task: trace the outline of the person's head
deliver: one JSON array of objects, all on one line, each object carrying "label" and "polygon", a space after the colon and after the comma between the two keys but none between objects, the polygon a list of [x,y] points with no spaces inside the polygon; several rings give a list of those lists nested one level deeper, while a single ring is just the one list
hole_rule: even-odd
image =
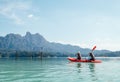
[{"label": "person's head", "polygon": [[92,53],[89,53],[89,55],[92,55]]},{"label": "person's head", "polygon": [[80,53],[80,51],[77,52]]}]

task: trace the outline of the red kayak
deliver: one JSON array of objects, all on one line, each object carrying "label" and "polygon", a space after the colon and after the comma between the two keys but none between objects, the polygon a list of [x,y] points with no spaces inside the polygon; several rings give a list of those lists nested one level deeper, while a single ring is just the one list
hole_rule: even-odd
[{"label": "red kayak", "polygon": [[97,63],[101,63],[103,61],[99,60],[92,60],[82,59],[80,60],[75,58],[69,57],[68,56],[68,60],[70,60],[72,62],[84,62]]}]

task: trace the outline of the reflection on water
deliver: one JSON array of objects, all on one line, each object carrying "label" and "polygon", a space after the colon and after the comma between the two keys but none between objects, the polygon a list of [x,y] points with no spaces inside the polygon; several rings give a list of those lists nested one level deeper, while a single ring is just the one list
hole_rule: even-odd
[{"label": "reflection on water", "polygon": [[96,81],[98,79],[96,75],[95,68],[95,63],[89,63],[88,66],[89,64],[90,74],[92,81]]},{"label": "reflection on water", "polygon": [[[77,63],[77,66],[76,66],[78,70],[77,72],[81,74],[89,74],[87,75],[89,75],[91,80],[93,81],[97,81],[98,79],[96,75],[95,68],[95,63]],[[85,72],[84,70],[87,70],[86,73]],[[81,78],[81,77],[80,76],[80,78]]]},{"label": "reflection on water", "polygon": [[78,73],[82,72],[81,71],[82,66],[81,63],[77,63]]},{"label": "reflection on water", "polygon": [[77,68],[81,68],[82,67],[81,63],[77,63]]},{"label": "reflection on water", "polygon": [[95,65],[96,64],[92,63],[87,64],[89,65],[90,72],[94,73],[95,71]]},{"label": "reflection on water", "polygon": [[[95,68],[94,70],[95,66],[95,64],[93,63],[77,63],[77,66],[75,66],[79,69],[83,68],[81,69],[88,68],[89,68],[90,72],[95,72]],[[83,65],[83,66],[82,67],[82,65]],[[85,65],[86,65],[86,66],[85,67]]]}]

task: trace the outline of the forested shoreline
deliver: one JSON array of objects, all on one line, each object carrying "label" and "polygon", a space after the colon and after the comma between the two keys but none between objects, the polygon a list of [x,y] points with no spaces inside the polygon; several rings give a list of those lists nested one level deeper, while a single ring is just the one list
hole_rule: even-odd
[{"label": "forested shoreline", "polygon": [[[45,57],[62,57],[75,56],[76,53],[72,54],[74,53],[68,53],[54,52],[46,52],[42,51],[44,52],[40,51],[24,51],[10,50],[0,50],[0,58],[8,57],[6,58],[13,57],[40,57],[38,58]],[[101,54],[97,53],[99,54],[93,54],[97,57],[120,57],[120,51],[115,51],[117,52],[113,52]],[[89,54],[82,54],[83,57],[85,57]]]}]

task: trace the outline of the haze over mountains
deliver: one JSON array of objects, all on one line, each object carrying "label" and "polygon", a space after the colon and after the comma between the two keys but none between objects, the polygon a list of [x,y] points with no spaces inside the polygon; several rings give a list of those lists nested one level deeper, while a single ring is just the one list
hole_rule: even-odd
[{"label": "haze over mountains", "polygon": [[[30,32],[26,32],[26,35],[24,36],[22,36],[18,34],[8,34],[4,37],[1,36],[0,39],[0,50],[10,50],[25,51],[33,51],[40,52],[38,51],[47,52],[53,52],[57,53],[55,52],[64,53],[69,53],[74,54],[79,51],[83,54],[87,54],[92,50],[87,48],[82,48],[78,46],[75,46],[67,44],[66,45],[59,43],[50,42],[46,40],[43,36],[37,33],[35,34],[31,34]],[[112,51],[104,50],[95,50],[95,52],[93,53],[101,54],[108,53]]]}]

